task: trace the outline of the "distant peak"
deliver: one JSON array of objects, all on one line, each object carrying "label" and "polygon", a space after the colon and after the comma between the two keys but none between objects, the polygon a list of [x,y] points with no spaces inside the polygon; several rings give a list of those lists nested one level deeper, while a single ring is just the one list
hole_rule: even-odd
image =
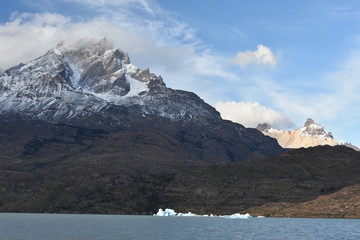
[{"label": "distant peak", "polygon": [[260,123],[262,124],[257,124],[259,125],[255,128],[258,130],[262,132],[266,132],[271,129],[272,129],[271,125],[270,125],[267,123]]},{"label": "distant peak", "polygon": [[304,122],[304,127],[307,127],[316,123],[315,122],[313,119],[309,118],[308,117],[305,123]]}]

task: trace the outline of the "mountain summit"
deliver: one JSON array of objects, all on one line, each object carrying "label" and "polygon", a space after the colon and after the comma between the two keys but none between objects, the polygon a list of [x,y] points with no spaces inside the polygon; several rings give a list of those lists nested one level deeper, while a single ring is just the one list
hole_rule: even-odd
[{"label": "mountain summit", "polygon": [[260,124],[255,128],[262,132],[266,135],[274,138],[278,140],[278,142],[282,147],[287,148],[293,148],[310,147],[320,145],[328,145],[332,146],[340,144],[333,138],[333,136],[331,132],[326,133],[324,128],[321,124],[317,123],[312,119],[308,118],[304,124],[304,126],[293,131],[287,130],[282,130],[274,129],[267,123]]},{"label": "mountain summit", "polygon": [[[30,117],[54,122],[82,119],[98,113],[102,115],[109,111],[114,111],[114,106],[129,107],[137,106],[139,115],[159,115],[175,121],[200,117],[220,119],[220,115],[211,107],[205,103],[193,93],[174,90],[167,88],[161,77],[151,73],[148,69],[142,70],[131,64],[128,54],[124,53],[117,49],[113,49],[112,45],[104,39],[99,42],[89,42],[77,48],[69,49],[52,49],[42,56],[26,64],[21,64],[5,71],[0,78],[0,109],[2,113],[17,112]],[[116,109],[119,115],[119,108]]]},{"label": "mountain summit", "polygon": [[[188,154],[190,159],[213,161],[233,161],[276,154],[282,151],[281,147],[272,139],[264,136],[254,129],[248,129],[239,124],[223,120],[215,109],[206,103],[194,93],[167,88],[161,76],[151,73],[148,69],[142,70],[131,64],[128,54],[113,48],[112,44],[104,39],[100,41],[89,41],[77,47],[67,48],[60,46],[49,51],[44,55],[26,64],[21,64],[5,71],[0,76],[0,109],[1,119],[7,123],[21,120],[32,121],[41,121],[52,124],[64,124],[77,127],[104,130],[110,133],[124,131],[146,132],[150,129],[160,138],[171,138]],[[153,145],[162,141],[158,138]]]}]

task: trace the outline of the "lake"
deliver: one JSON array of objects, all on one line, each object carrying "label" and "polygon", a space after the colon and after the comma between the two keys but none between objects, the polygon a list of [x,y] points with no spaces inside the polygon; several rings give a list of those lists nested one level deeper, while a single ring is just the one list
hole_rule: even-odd
[{"label": "lake", "polygon": [[9,213],[0,213],[0,239],[3,240],[69,240],[142,239],[253,239],[261,240],[262,239],[284,239],[288,240],[299,239],[352,239],[360,239],[360,220],[356,219],[333,219],[267,218],[239,219],[227,219],[216,217],[166,217],[144,216],[106,215],[48,214],[31,214]]}]

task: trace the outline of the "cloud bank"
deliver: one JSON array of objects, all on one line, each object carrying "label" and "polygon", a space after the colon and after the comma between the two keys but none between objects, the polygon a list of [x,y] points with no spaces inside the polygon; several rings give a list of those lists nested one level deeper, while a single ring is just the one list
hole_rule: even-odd
[{"label": "cloud bank", "polygon": [[[31,13],[16,14],[5,24],[0,25],[0,72],[19,63],[25,63],[41,55],[61,42],[66,46],[75,44],[81,39],[91,38],[95,40],[105,38],[113,42],[115,47],[129,53],[132,63],[141,68],[149,68],[152,72],[163,76],[167,85],[171,87],[195,92],[208,102],[214,103],[216,98],[222,94],[226,86],[219,87],[219,79],[238,81],[236,74],[226,71],[226,59],[212,54],[205,46],[199,46],[199,42],[193,34],[193,30],[177,20],[165,15],[164,19],[160,20],[156,17],[165,11],[155,7],[150,11],[145,1],[119,1],[116,6],[121,8],[120,12],[102,15],[102,12],[110,12],[115,2],[103,0],[106,4],[102,5],[100,16],[84,20],[75,20],[71,17],[60,14],[47,13],[29,14]],[[137,17],[133,10],[134,3],[139,14],[151,12],[155,17],[150,20]],[[97,7],[98,2],[89,0],[68,0],[77,4],[86,3],[93,8]],[[142,5],[144,10],[140,12]],[[209,88],[204,88],[205,84]]]},{"label": "cloud bank", "polygon": [[223,102],[221,101],[216,103],[216,108],[221,114],[222,118],[236,122],[241,124],[247,127],[256,127],[260,123],[269,123],[272,127],[282,129],[290,129],[296,126],[293,123],[290,119],[279,112],[269,108],[263,106],[256,102],[237,102],[231,101]]},{"label": "cloud bank", "polygon": [[[138,60],[139,67],[149,67],[151,61],[151,65],[160,65],[166,68],[173,68],[185,59],[188,54],[195,54],[192,45],[174,44],[186,38],[188,41],[191,37],[191,28],[186,28],[183,24],[176,21],[159,21],[155,19],[152,22],[135,16],[133,6],[137,6],[138,16],[150,11],[146,1],[135,0],[129,1],[116,1],[112,2],[103,0],[104,4],[100,11],[99,15],[85,20],[74,19],[60,14],[48,13],[29,14],[31,13],[13,14],[12,18],[7,23],[0,25],[0,69],[4,70],[17,64],[31,60],[43,54],[48,50],[55,47],[60,41],[66,45],[70,45],[80,39],[89,38],[96,40],[105,37],[113,42],[116,47],[130,53],[130,56]],[[110,7],[116,4],[119,9],[121,6],[121,12],[102,15],[103,11],[112,11]],[[98,1],[92,1],[68,0],[80,3],[87,3],[90,7],[97,8]],[[143,11],[138,10],[143,5]],[[133,21],[130,19],[137,19]]]},{"label": "cloud bank", "polygon": [[237,53],[234,59],[231,59],[230,63],[238,65],[243,68],[248,66],[249,65],[253,64],[260,65],[268,65],[272,67],[276,66],[277,64],[277,58],[273,52],[267,47],[263,45],[257,45],[257,50],[253,51],[249,51],[241,52]]}]

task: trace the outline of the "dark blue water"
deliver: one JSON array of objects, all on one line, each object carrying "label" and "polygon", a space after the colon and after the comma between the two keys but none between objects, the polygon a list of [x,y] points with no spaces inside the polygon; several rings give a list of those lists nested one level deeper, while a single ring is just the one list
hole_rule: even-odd
[{"label": "dark blue water", "polygon": [[142,216],[102,215],[78,215],[46,214],[16,214],[0,213],[0,240],[44,240],[88,240],[97,239],[101,240],[134,239],[244,239],[284,239],[288,240],[303,239],[349,239],[353,240],[360,239],[360,220],[354,219],[300,219],[278,218],[231,219],[202,217],[164,217]]}]

